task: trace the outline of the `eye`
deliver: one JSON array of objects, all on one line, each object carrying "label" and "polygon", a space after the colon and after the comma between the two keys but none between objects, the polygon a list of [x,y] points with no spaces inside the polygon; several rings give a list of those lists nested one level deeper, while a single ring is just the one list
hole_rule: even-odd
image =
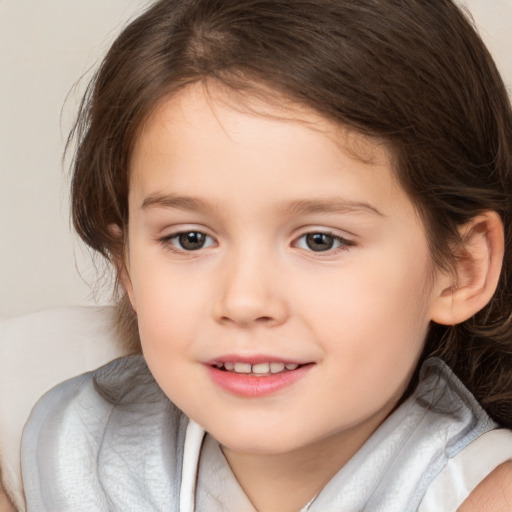
[{"label": "eye", "polygon": [[209,236],[204,233],[197,231],[190,231],[186,232],[182,232],[174,234],[162,240],[165,244],[170,245],[177,250],[186,251],[196,251],[214,245],[214,240]]},{"label": "eye", "polygon": [[324,252],[353,245],[352,242],[341,237],[329,233],[321,232],[315,232],[311,233],[308,233],[300,237],[295,244],[297,247],[315,252]]}]

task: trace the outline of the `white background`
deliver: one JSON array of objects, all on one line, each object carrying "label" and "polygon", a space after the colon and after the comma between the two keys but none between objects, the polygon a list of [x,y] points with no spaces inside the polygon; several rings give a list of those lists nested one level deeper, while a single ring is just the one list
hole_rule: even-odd
[{"label": "white background", "polygon": [[[0,0],[0,317],[17,315],[51,307],[95,303],[95,299],[103,303],[109,300],[109,291],[93,294],[96,273],[89,254],[80,245],[72,233],[69,221],[67,169],[61,163],[65,140],[91,68],[96,64],[127,20],[140,11],[149,0]],[[481,33],[494,55],[510,90],[512,83],[512,0],[467,0]],[[73,90],[74,84],[85,74],[85,78]]]}]

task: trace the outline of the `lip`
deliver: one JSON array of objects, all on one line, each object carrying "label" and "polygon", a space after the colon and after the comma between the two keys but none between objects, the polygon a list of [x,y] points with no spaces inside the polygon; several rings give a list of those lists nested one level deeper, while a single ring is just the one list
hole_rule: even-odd
[{"label": "lip", "polygon": [[[261,355],[253,357],[245,356],[226,355],[204,363],[210,377],[215,384],[225,391],[236,396],[250,398],[256,398],[271,395],[283,389],[291,386],[304,377],[314,365],[313,363],[303,363],[289,359],[285,359],[276,357],[269,357]],[[274,374],[257,375],[229,372],[220,369],[214,366],[218,362],[238,362],[254,364],[266,362],[273,362],[294,363],[302,365],[296,369]]]},{"label": "lip", "polygon": [[215,363],[237,362],[253,364],[256,364],[268,362],[280,362],[286,364],[294,364],[303,365],[311,362],[312,361],[293,360],[295,359],[284,358],[277,356],[262,354],[256,354],[252,355],[248,354],[227,354],[205,361],[205,364],[210,365],[215,365]]}]

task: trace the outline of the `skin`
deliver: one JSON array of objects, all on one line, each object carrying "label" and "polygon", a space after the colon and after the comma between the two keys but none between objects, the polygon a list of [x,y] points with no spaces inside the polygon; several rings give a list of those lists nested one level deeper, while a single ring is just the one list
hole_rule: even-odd
[{"label": "skin", "polygon": [[[454,300],[446,298],[453,282],[433,267],[423,226],[411,202],[394,177],[389,155],[383,146],[348,131],[303,108],[246,102],[245,106],[229,100],[221,88],[194,85],[163,102],[146,122],[135,146],[131,168],[128,240],[123,282],[137,315],[144,355],[155,378],[172,401],[221,443],[225,456],[245,492],[260,512],[297,510],[316,495],[394,409],[406,389],[420,357],[429,323]],[[213,383],[208,368],[212,361],[221,361],[228,354],[241,358],[285,359],[308,365],[308,370],[293,384],[264,397],[239,397]],[[204,233],[204,246],[187,251],[180,233]],[[325,233],[332,249],[313,251],[307,234]]]},{"label": "skin", "polygon": [[499,466],[481,482],[459,508],[458,512],[509,512],[512,508],[512,460]]},{"label": "skin", "polygon": [[0,481],[0,512],[16,512],[16,510],[9,499],[6,492]]}]

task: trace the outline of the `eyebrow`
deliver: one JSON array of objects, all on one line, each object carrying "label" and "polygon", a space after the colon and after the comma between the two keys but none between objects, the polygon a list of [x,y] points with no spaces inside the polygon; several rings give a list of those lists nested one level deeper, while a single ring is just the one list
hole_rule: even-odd
[{"label": "eyebrow", "polygon": [[353,201],[338,197],[330,197],[325,199],[305,200],[295,200],[285,205],[284,210],[298,215],[302,214],[323,213],[355,213],[359,212],[364,213],[368,213],[380,216],[384,216],[376,207],[366,202]]},{"label": "eyebrow", "polygon": [[[297,215],[302,215],[318,213],[369,213],[373,215],[384,216],[377,208],[366,202],[351,201],[340,197],[325,198],[309,200],[295,200],[288,202],[281,207],[282,212]],[[218,209],[218,207],[202,199],[188,196],[181,196],[173,194],[169,194],[153,193],[146,197],[142,204],[141,209],[158,208],[167,208],[201,212],[206,212]]]},{"label": "eyebrow", "polygon": [[163,208],[170,208],[203,212],[214,209],[213,205],[201,199],[187,196],[181,196],[170,194],[153,193],[145,198],[140,209],[146,209],[158,207]]}]

